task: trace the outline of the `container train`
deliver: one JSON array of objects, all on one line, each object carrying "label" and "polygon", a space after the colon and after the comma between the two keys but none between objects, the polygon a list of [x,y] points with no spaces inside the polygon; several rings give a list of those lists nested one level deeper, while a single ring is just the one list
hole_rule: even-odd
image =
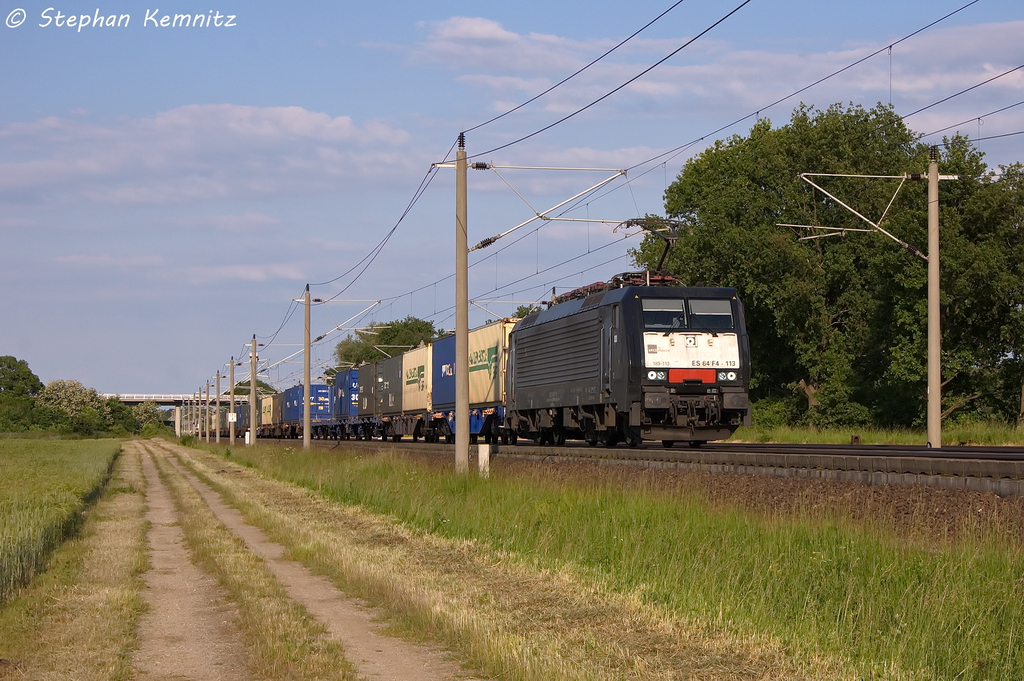
[{"label": "container train", "polygon": [[[637,445],[644,440],[660,441],[666,446],[685,441],[692,446],[729,437],[740,425],[750,424],[750,354],[742,304],[733,288],[679,286],[670,276],[647,272],[620,274],[607,283],[592,284],[555,298],[548,307],[520,319],[500,319],[469,331],[470,442],[511,443],[526,437],[540,444],[561,445],[573,438],[594,446]],[[334,386],[312,385],[311,410],[312,438],[422,440],[429,442],[454,442],[455,424],[455,337],[447,336],[399,355],[338,372]],[[261,399],[259,437],[302,437],[302,385]]]}]

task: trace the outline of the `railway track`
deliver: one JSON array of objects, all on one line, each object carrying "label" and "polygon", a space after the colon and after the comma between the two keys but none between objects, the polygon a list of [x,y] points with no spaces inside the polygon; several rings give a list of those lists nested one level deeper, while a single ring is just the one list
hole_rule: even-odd
[{"label": "railway track", "polygon": [[[638,448],[576,446],[573,442],[562,447],[542,446],[522,441],[515,445],[492,446],[491,456],[541,460],[593,461],[605,464],[634,465],[656,468],[696,469],[709,471],[857,481],[866,484],[916,484],[991,492],[1003,496],[1024,495],[1024,447],[952,446],[936,450],[921,446],[897,445],[820,445],[727,442],[709,443],[699,448],[680,446],[666,448],[657,443],[645,443]],[[330,448],[341,446],[374,449],[392,445],[410,451],[452,454],[454,445],[405,442],[313,440],[314,446]],[[288,445],[298,444],[297,440],[260,440]]]}]

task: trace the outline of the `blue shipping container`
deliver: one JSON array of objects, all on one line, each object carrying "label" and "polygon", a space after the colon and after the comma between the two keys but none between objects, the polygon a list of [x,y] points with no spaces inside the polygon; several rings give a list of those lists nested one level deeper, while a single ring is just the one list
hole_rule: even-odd
[{"label": "blue shipping container", "polygon": [[[333,418],[332,399],[332,392],[329,386],[322,384],[312,384],[311,389],[310,412],[311,422],[328,421]],[[298,385],[284,390],[284,423],[299,424],[303,421],[303,404],[304,386]]]},{"label": "blue shipping container", "polygon": [[335,418],[339,420],[357,416],[359,399],[358,369],[353,368],[338,372],[335,377],[334,402],[334,410]]},{"label": "blue shipping container", "polygon": [[456,392],[454,371],[455,367],[455,354],[456,344],[454,335],[449,335],[437,340],[433,343],[432,372],[432,404],[435,411],[453,410],[455,406]]}]

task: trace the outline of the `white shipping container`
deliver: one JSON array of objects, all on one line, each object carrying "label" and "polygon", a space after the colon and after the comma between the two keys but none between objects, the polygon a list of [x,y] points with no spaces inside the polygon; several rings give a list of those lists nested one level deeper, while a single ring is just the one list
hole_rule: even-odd
[{"label": "white shipping container", "polygon": [[408,351],[403,356],[403,400],[402,409],[405,413],[432,409],[431,398],[431,369],[432,347],[428,345]]},{"label": "white shipping container", "polygon": [[516,322],[500,321],[469,331],[469,400],[471,405],[490,404],[499,404],[504,402],[504,379],[507,362],[507,352],[509,335]]}]

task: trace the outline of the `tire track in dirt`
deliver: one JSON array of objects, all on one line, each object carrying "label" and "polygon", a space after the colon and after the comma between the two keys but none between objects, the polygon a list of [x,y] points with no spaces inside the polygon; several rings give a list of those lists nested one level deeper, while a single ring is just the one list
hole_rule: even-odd
[{"label": "tire track in dirt", "polygon": [[249,550],[264,561],[269,570],[283,586],[289,598],[299,603],[325,627],[333,638],[343,645],[347,659],[357,667],[360,677],[373,681],[442,681],[450,679],[473,680],[458,665],[447,659],[442,651],[433,647],[414,644],[379,633],[385,627],[379,620],[379,613],[343,593],[325,578],[315,574],[299,563],[285,558],[285,548],[280,544],[270,541],[260,529],[246,522],[240,512],[226,504],[220,495],[185,468],[171,452],[162,449],[157,455],[163,455],[200,495],[220,522],[243,541]]},{"label": "tire track in dirt", "polygon": [[141,681],[156,681],[188,679],[196,681],[245,681],[250,678],[242,638],[232,623],[234,610],[223,596],[214,579],[191,562],[170,491],[159,477],[151,453],[133,441],[124,446],[139,448],[146,484],[147,519],[151,524],[147,539],[152,567],[144,575],[144,598],[149,610],[139,619],[139,646],[134,658]]}]

